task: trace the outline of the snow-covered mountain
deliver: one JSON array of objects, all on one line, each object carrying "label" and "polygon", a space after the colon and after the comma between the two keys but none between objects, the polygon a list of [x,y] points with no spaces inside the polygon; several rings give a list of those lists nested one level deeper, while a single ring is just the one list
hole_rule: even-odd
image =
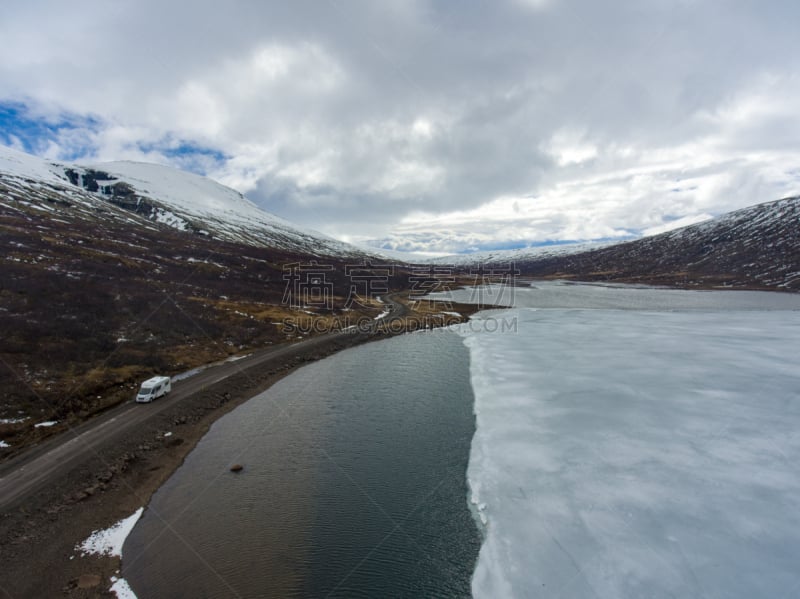
[{"label": "snow-covered mountain", "polygon": [[732,212],[704,222],[649,237],[566,255],[542,255],[516,261],[517,266],[528,276],[565,276],[582,279],[620,280],[685,285],[713,285],[766,288],[800,289],[800,196],[760,204]]},{"label": "snow-covered mountain", "polygon": [[523,248],[507,250],[494,250],[452,255],[423,259],[422,262],[443,265],[454,265],[460,267],[466,267],[484,265],[519,263],[542,259],[567,256],[609,246],[617,242],[583,242],[566,244]]},{"label": "snow-covered mountain", "polygon": [[51,210],[58,206],[61,217],[98,215],[102,214],[109,218],[130,220],[131,224],[160,223],[182,231],[225,241],[318,256],[361,257],[366,256],[366,251],[311,230],[304,229],[261,209],[240,193],[207,178],[161,165],[122,161],[87,166],[44,160],[0,145],[0,185],[6,188],[7,193],[0,193],[0,202],[23,201],[36,209]]}]

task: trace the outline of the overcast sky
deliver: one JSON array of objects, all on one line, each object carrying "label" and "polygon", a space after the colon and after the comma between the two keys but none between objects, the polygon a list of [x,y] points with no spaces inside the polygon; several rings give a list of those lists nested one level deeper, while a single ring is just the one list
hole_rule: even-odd
[{"label": "overcast sky", "polygon": [[800,192],[800,1],[655,0],[359,1],[69,1],[6,0],[0,4],[0,142],[51,158],[101,160],[135,159],[171,164],[200,172],[237,189],[270,212],[346,240],[407,250],[449,252],[639,235]]}]

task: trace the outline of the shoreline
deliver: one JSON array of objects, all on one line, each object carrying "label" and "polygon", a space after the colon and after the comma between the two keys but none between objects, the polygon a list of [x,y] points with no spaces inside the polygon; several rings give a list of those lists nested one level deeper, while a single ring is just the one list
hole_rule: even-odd
[{"label": "shoreline", "polygon": [[244,371],[233,375],[156,415],[143,426],[112,447],[98,446],[96,454],[72,471],[58,476],[57,480],[25,501],[0,515],[0,535],[4,540],[0,553],[4,575],[0,575],[0,597],[28,597],[45,596],[88,597],[113,596],[107,592],[111,576],[118,576],[122,561],[117,557],[81,556],[73,549],[95,530],[107,528],[142,507],[146,507],[155,492],[180,466],[214,422],[306,363],[320,359],[339,351],[373,339],[354,335],[352,339],[335,339],[321,347],[313,347],[266,369],[261,375]]},{"label": "shoreline", "polygon": [[[404,327],[383,327],[376,332],[334,336],[285,356],[238,371],[208,386],[148,419],[140,428],[129,431],[124,438],[98,445],[93,455],[75,468],[59,475],[48,485],[21,503],[0,513],[0,563],[4,564],[0,578],[0,597],[114,597],[109,590],[112,576],[120,577],[121,561],[119,557],[82,555],[74,548],[95,531],[107,528],[149,504],[151,497],[180,466],[214,422],[307,363],[322,359],[342,350],[407,332]],[[462,317],[452,322],[465,321],[476,311],[473,306],[458,305]]]}]

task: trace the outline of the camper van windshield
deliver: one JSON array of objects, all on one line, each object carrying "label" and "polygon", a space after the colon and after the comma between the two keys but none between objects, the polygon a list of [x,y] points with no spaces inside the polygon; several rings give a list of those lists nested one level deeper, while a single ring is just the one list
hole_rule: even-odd
[{"label": "camper van windshield", "polygon": [[145,387],[143,386],[140,391],[140,394],[148,394],[154,389],[151,387]]}]

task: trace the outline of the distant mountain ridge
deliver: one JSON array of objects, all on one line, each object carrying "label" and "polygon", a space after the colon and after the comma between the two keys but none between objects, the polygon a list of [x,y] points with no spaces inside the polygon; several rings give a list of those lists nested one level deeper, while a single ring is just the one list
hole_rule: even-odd
[{"label": "distant mountain ridge", "polygon": [[[240,193],[204,177],[160,165],[123,161],[89,166],[49,161],[0,146],[0,209],[22,207],[59,218],[80,218],[85,223],[100,218],[147,227],[167,226],[174,230],[204,238],[313,257],[353,260],[402,261],[401,257],[344,243],[317,232],[304,229],[259,208]],[[683,286],[724,286],[800,290],[800,195],[748,207],[703,222],[632,241],[559,245],[442,257],[408,262],[454,265],[459,268],[514,262],[522,274],[532,277],[559,277],[588,280],[611,280]]]},{"label": "distant mountain ridge", "polygon": [[518,264],[548,258],[561,257],[609,246],[617,242],[601,242],[589,242],[569,243],[513,249],[489,250],[465,254],[459,254],[430,258],[422,261],[426,263],[440,265],[468,266],[487,265],[499,265],[513,263]]},{"label": "distant mountain ridge", "polygon": [[565,278],[590,281],[601,280],[690,287],[730,287],[767,289],[800,290],[800,195],[744,208],[698,223],[642,238],[617,242],[586,242],[443,256],[420,261],[428,264],[451,265],[460,270],[513,264],[522,276],[537,278]]},{"label": "distant mountain ridge", "polygon": [[795,290],[800,289],[800,195],[744,208],[703,222],[652,236],[576,253],[524,258],[515,263],[524,275],[535,277],[565,277],[586,280],[611,280],[685,286],[721,286]]}]

